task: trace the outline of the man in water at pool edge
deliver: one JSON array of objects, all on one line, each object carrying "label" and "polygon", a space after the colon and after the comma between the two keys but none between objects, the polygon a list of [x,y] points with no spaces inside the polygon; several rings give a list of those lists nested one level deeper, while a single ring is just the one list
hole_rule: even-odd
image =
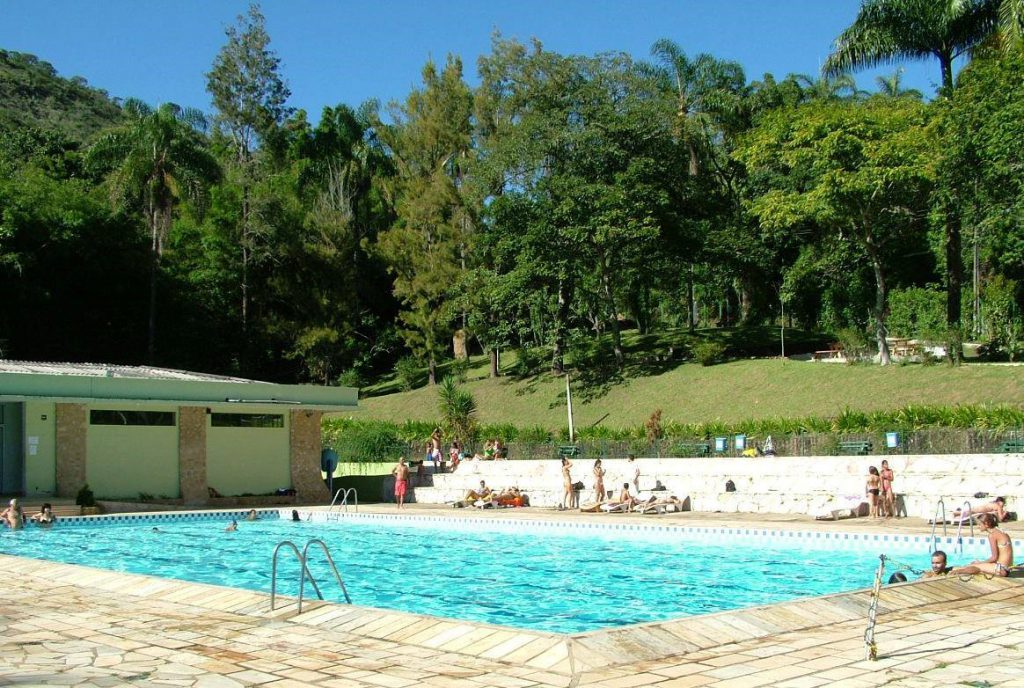
[{"label": "man in water at pool edge", "polygon": [[936,550],[931,557],[931,570],[924,573],[921,578],[929,578],[943,576],[949,573],[952,567],[947,566],[947,556],[945,552],[941,550]]}]

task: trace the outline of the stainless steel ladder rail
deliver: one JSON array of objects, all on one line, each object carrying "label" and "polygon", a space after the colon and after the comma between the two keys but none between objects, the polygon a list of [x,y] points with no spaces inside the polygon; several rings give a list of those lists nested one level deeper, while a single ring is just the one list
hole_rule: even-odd
[{"label": "stainless steel ladder rail", "polygon": [[958,524],[956,536],[960,554],[963,554],[964,549],[962,535],[962,531],[965,520],[969,523],[970,529],[970,537],[974,539],[974,522],[971,505],[969,501],[965,500],[960,509],[960,517],[958,520]]},{"label": "stainless steel ladder rail", "polygon": [[276,586],[278,555],[282,547],[289,547],[295,554],[300,564],[300,590],[298,602],[298,610],[301,614],[303,596],[304,582],[308,575],[311,583],[321,601],[323,597],[316,583],[306,565],[306,559],[304,555],[292,541],[282,541],[275,548],[273,553],[272,564],[271,605],[271,611],[275,610],[276,592]]},{"label": "stainless steel ladder rail", "polygon": [[[343,593],[347,603],[351,605],[351,599],[341,576],[325,543],[319,539],[310,539],[306,544],[303,550],[302,555],[304,562],[308,560],[308,551],[311,545],[317,544],[321,547],[327,559],[329,565]],[[299,597],[301,606],[303,587],[303,582],[300,580],[300,592]],[[312,576],[309,580],[313,581]]]},{"label": "stainless steel ladder rail", "polygon": [[[333,513],[333,520],[337,520],[340,516],[340,511],[342,508],[347,514],[350,494],[354,499],[354,510],[358,512],[358,494],[356,488],[352,487],[350,488],[341,488],[337,490],[331,503],[328,512],[327,520],[332,520]],[[340,510],[335,511],[335,506]],[[337,501],[340,495],[341,501]]]},{"label": "stainless steel ladder rail", "polygon": [[943,538],[947,537],[946,520],[946,514],[944,500],[941,496],[936,505],[936,509],[933,517],[932,524],[931,536],[928,543],[930,552],[934,552],[938,549],[935,545],[936,538],[935,537],[936,528],[940,522],[940,512],[941,514],[941,521],[943,533]]}]

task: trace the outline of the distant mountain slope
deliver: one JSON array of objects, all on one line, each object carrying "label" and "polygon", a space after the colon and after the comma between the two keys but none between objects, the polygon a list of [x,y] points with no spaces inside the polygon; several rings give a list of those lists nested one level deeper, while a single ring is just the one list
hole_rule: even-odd
[{"label": "distant mountain slope", "polygon": [[64,78],[59,76],[52,65],[30,54],[0,50],[0,127],[9,128],[32,127],[60,132],[74,140],[87,141],[100,130],[116,122],[121,116],[121,110],[105,91],[89,87],[82,77]]}]

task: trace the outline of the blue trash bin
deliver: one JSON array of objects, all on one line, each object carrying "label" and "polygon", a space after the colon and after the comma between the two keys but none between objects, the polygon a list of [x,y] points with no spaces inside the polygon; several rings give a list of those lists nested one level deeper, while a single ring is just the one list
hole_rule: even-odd
[{"label": "blue trash bin", "polygon": [[724,452],[727,450],[728,438],[726,437],[715,437],[714,442],[715,452]]}]

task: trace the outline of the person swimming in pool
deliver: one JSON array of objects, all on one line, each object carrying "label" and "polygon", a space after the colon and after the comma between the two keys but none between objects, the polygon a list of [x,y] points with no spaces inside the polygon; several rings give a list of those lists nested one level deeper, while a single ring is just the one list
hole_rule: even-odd
[{"label": "person swimming in pool", "polygon": [[233,532],[237,531],[238,527],[237,520],[233,519],[231,523],[225,528],[225,532]]},{"label": "person swimming in pool", "polygon": [[251,509],[248,513],[246,517],[246,521],[255,521],[259,519],[256,509]]},{"label": "person swimming in pool", "polygon": [[979,573],[1003,577],[1009,576],[1009,570],[1013,565],[1013,554],[1012,541],[1008,534],[997,527],[998,522],[995,515],[991,513],[985,513],[980,516],[978,520],[981,527],[987,534],[992,553],[987,560],[977,560],[966,566],[955,568],[950,572],[954,575]]}]

